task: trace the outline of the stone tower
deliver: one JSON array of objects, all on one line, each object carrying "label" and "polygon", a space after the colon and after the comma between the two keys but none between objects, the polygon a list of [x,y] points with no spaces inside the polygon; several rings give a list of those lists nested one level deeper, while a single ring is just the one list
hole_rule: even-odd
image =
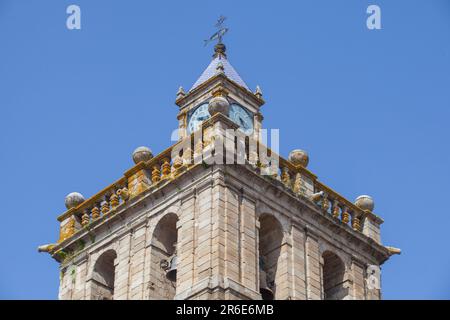
[{"label": "stone tower", "polygon": [[380,265],[399,250],[381,245],[380,226],[383,220],[373,213],[374,203],[370,196],[361,196],[353,203],[319,181],[316,175],[307,169],[309,159],[306,152],[294,149],[286,160],[265,145],[260,133],[263,118],[260,109],[264,102],[260,88],[252,92],[228,61],[225,46],[220,42],[215,47],[212,61],[188,93],[180,87],[176,100],[179,110],[178,142],[156,156],[146,147],[139,147],[133,154],[134,165],[116,181],[88,199],[75,192],[66,197],[67,211],[60,215],[60,235],[57,243],[41,246],[39,250],[48,253],[61,264],[59,299],[380,299]]}]

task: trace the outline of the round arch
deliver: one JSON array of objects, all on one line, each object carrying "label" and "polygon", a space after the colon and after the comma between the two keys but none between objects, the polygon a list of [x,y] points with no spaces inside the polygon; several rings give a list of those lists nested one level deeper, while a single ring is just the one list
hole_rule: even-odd
[{"label": "round arch", "polygon": [[159,217],[151,233],[150,242],[151,246],[150,253],[151,272],[150,277],[152,283],[158,283],[158,286],[149,292],[149,299],[172,299],[175,297],[176,285],[177,256],[178,229],[177,231],[178,214],[172,212],[168,212]]},{"label": "round arch", "polygon": [[278,267],[281,254],[281,248],[283,243],[284,235],[282,224],[280,222],[274,215],[265,213],[259,216],[259,241],[258,245],[259,261],[259,286],[261,295],[264,300],[274,300],[277,296],[277,284],[279,281],[280,272]]},{"label": "round arch", "polygon": [[346,269],[344,261],[335,253],[329,250],[325,250],[321,255],[321,260],[324,262],[321,266],[321,275],[322,285],[323,299],[328,300],[343,300],[348,294],[348,289],[345,285],[345,275]]},{"label": "round arch", "polygon": [[90,280],[91,284],[91,294],[90,299],[97,300],[113,300],[114,298],[115,280],[116,276],[115,267],[115,262],[117,258],[117,252],[113,249],[107,249],[102,252],[97,258],[93,266]]}]

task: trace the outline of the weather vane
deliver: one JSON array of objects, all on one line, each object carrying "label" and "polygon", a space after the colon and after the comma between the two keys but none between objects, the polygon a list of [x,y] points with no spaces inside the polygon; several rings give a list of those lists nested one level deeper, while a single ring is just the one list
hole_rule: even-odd
[{"label": "weather vane", "polygon": [[221,15],[214,26],[218,29],[209,39],[203,41],[205,46],[211,42],[211,41],[218,40],[218,44],[222,44],[222,37],[226,34],[229,29],[228,28],[224,26],[224,22],[226,19],[227,18]]}]

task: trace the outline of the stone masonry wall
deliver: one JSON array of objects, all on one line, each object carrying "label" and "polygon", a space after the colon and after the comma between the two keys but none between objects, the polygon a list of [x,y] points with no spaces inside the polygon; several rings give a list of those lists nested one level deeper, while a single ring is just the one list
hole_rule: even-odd
[{"label": "stone masonry wall", "polygon": [[[269,280],[274,283],[275,299],[323,299],[323,270],[321,270],[322,246],[339,254],[345,267],[344,280],[349,289],[348,299],[369,299],[366,288],[366,266],[378,263],[369,253],[363,252],[355,245],[348,243],[345,236],[329,230],[314,217],[318,214],[304,204],[296,202],[274,191],[276,187],[268,186],[266,182],[246,176],[244,169],[224,169],[220,166],[211,166],[191,174],[190,178],[180,181],[176,187],[168,188],[163,194],[145,197],[132,209],[128,209],[121,217],[111,221],[108,227],[103,227],[96,231],[96,242],[88,244],[73,260],[61,265],[60,299],[89,299],[95,296],[93,272],[96,261],[104,250],[114,250],[117,256],[114,263],[114,299],[260,299],[259,260],[262,251],[268,261]],[[176,285],[167,280],[160,265],[161,259],[169,259],[172,253],[164,244],[164,240],[155,241],[158,223],[171,213],[176,220],[164,234],[172,233],[176,236],[178,262]],[[279,224],[281,238],[275,248],[260,248],[261,244],[274,242],[274,231],[260,223],[263,216],[269,216]],[[369,297],[374,300],[380,296],[372,292]]]}]

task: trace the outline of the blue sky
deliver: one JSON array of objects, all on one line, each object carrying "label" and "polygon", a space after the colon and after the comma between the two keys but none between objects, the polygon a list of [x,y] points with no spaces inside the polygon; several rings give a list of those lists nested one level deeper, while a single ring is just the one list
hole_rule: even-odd
[{"label": "blue sky", "polygon": [[[214,31],[213,24],[220,14],[227,16],[230,31],[225,40],[230,61],[251,88],[261,85],[266,103],[262,110],[265,128],[280,128],[280,150],[285,157],[294,148],[306,149],[310,155],[310,169],[325,183],[352,200],[360,194],[372,194],[376,203],[375,212],[383,218],[382,237],[384,244],[402,248],[402,254],[391,258],[382,268],[383,293],[385,299],[450,299],[449,205],[450,155],[450,2],[446,0],[415,0],[204,1],[148,1],[64,0],[30,1],[0,0],[0,129],[1,217],[0,299],[56,299],[58,287],[58,264],[47,255],[37,253],[36,246],[58,240],[57,216],[65,211],[64,198],[69,192],[78,191],[89,197],[118,178],[132,165],[131,154],[135,147],[147,144],[156,154],[170,145],[170,134],[177,125],[175,95],[179,85],[189,88],[211,60],[212,48],[203,46],[203,41]],[[66,27],[66,7],[71,4],[80,5],[82,13],[82,30],[69,31]],[[382,14],[382,30],[369,31],[366,27],[366,9],[369,4],[379,4]]]}]

